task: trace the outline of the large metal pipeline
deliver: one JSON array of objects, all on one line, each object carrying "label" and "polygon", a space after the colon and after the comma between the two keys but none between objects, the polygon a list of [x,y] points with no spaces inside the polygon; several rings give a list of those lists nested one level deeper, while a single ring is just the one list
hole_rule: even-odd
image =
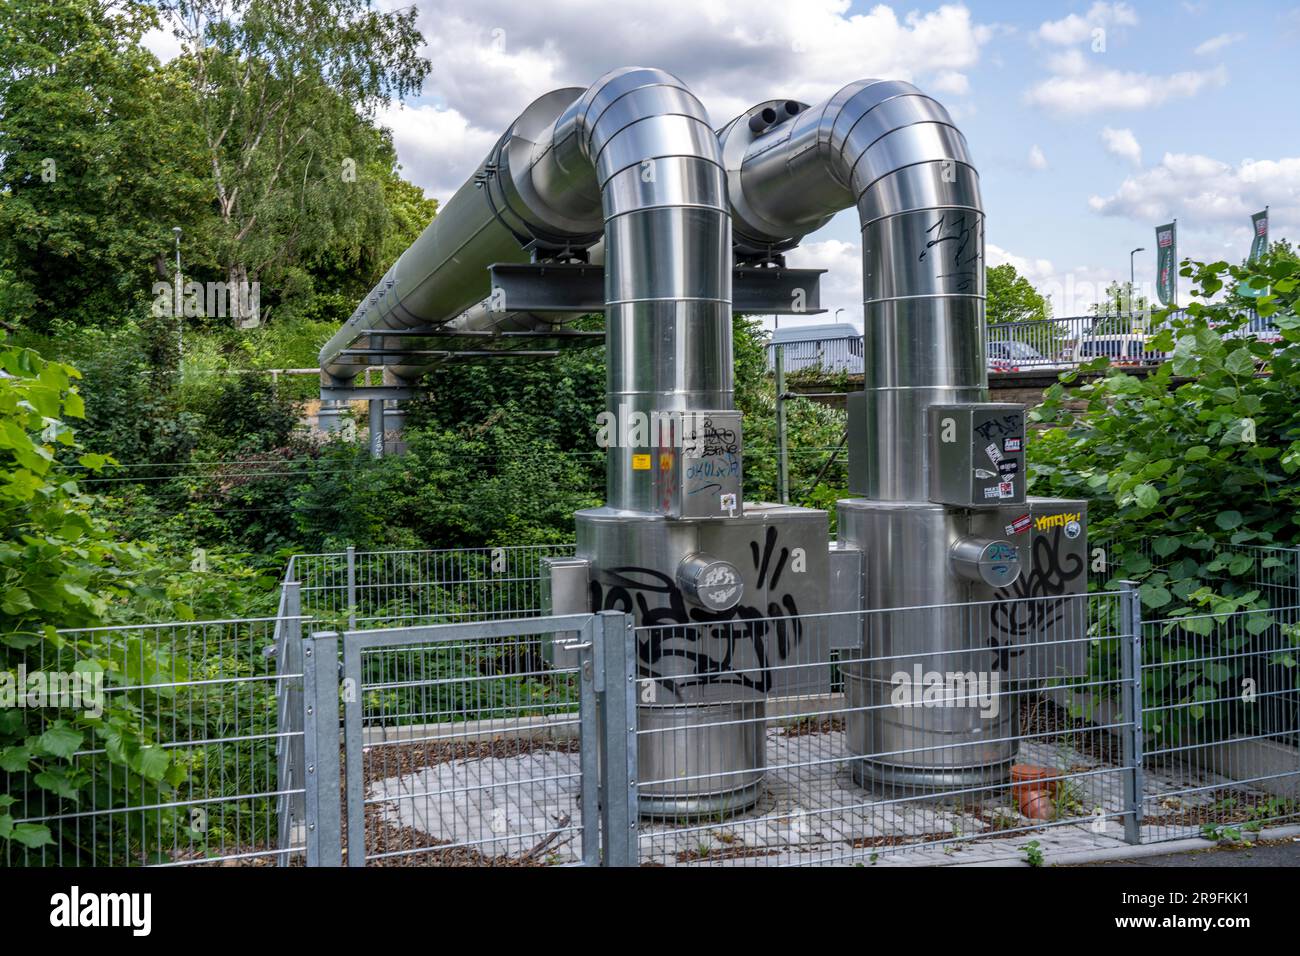
[{"label": "large metal pipeline", "polygon": [[923,410],[933,404],[987,399],[984,347],[983,214],[977,175],[963,137],[942,105],[902,81],[863,80],[844,87],[827,101],[755,134],[751,125],[734,122],[722,131],[738,254],[756,256],[789,248],[843,209],[856,205],[860,219],[864,292],[864,387],[869,413],[864,436],[868,443],[864,492],[879,501],[926,499],[926,443],[916,440]]},{"label": "large metal pipeline", "polygon": [[[702,105],[680,80],[658,69],[628,68],[612,71],[587,90],[560,89],[535,100],[497,142],[483,162],[320,352],[321,369],[334,379],[349,380],[366,364],[385,364],[347,353],[367,333],[543,327],[571,317],[541,318],[494,309],[489,297],[488,266],[582,252],[604,239],[607,310],[609,411],[616,413],[732,408],[730,222],[719,149]],[[647,474],[630,467],[634,449],[615,447],[609,457],[607,503],[616,508],[651,510],[655,493]],[[427,363],[393,354],[388,363],[399,378],[414,378]],[[373,335],[380,351],[400,341]]]},{"label": "large metal pipeline", "polygon": [[[613,71],[588,90],[560,90],[534,101],[321,354],[322,370],[337,380],[354,375],[365,353],[354,341],[400,342],[402,334],[472,334],[505,328],[538,329],[567,317],[505,312],[487,300],[489,265],[603,255],[608,349],[607,408],[619,437],[608,448],[606,506],[577,513],[577,559],[553,564],[547,582],[553,611],[619,609],[664,630],[638,639],[640,796],[643,813],[685,817],[748,806],[762,788],[765,697],[826,692],[829,669],[800,665],[828,660],[825,628],[804,631],[798,618],[837,606],[829,582],[845,580],[841,558],[854,551],[854,609],[876,610],[853,643],[878,662],[899,654],[927,669],[968,671],[991,667],[985,633],[956,602],[1008,596],[1037,540],[1001,541],[1001,532],[1032,527],[1035,513],[1082,509],[1081,503],[1025,501],[1023,408],[988,403],[984,353],[983,217],[978,182],[964,139],[943,107],[905,82],[869,80],[851,84],[814,109],[786,99],[762,103],[714,135],[699,102],[678,80],[658,70]],[[865,383],[850,405],[850,499],[839,502],[840,547],[829,553],[825,512],[741,500],[741,422],[732,402],[731,261],[754,271],[774,262],[841,209],[859,211],[863,246]],[[844,667],[851,744],[859,779],[929,787],[962,786],[1005,778],[1012,755],[1013,706],[992,718],[967,711],[903,710],[888,703],[894,675],[881,663]],[[423,360],[394,356],[391,370],[413,376]],[[998,458],[976,462],[981,442],[998,435]],[[936,443],[937,424],[957,435],[955,455]],[[638,418],[652,422],[650,432],[626,440],[625,425]],[[887,609],[932,605],[920,614]]]},{"label": "large metal pipeline", "polygon": [[[985,345],[984,217],[977,175],[963,136],[943,106],[904,81],[864,80],[850,84],[812,109],[776,101],[755,107],[721,131],[738,257],[760,260],[784,253],[842,209],[856,207],[861,228],[864,338],[864,388],[849,399],[850,490],[860,496],[838,502],[839,544],[863,552],[862,609],[921,608],[866,616],[859,646],[864,663],[844,666],[850,750],[864,758],[854,764],[860,781],[928,788],[975,786],[1006,779],[1014,753],[1015,701],[1007,679],[1040,675],[1001,671],[998,640],[982,610],[950,605],[1007,597],[1037,553],[1032,545],[1035,514],[1074,512],[1081,530],[1082,503],[1025,500],[1023,407],[988,403]],[[971,708],[933,709],[894,705],[901,674],[985,674],[1003,691],[993,715]],[[1082,550],[1082,534],[1078,530],[1065,545]],[[946,441],[966,454],[950,455]]]},{"label": "large metal pipeline", "polygon": [[[566,88],[547,93],[530,104],[495,144],[476,171],[440,209],[437,216],[411,246],[406,249],[319,354],[322,372],[341,380],[351,380],[362,365],[378,363],[345,355],[359,338],[371,333],[437,329],[489,297],[487,266],[499,262],[527,262],[534,248],[583,250],[600,238],[600,198],[589,163],[586,179],[560,184],[547,177],[554,161],[554,137],[557,121],[584,94],[580,88]],[[426,364],[415,362],[401,369],[405,377],[414,377]]]}]

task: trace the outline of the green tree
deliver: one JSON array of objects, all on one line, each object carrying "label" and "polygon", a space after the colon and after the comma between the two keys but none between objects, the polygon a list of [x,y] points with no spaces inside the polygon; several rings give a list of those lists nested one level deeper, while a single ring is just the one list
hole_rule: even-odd
[{"label": "green tree", "polygon": [[171,227],[179,222],[201,234],[206,215],[201,142],[189,120],[187,87],[139,44],[144,33],[158,23],[155,10],[137,0],[0,0],[0,182],[0,302],[11,328],[24,321],[45,329],[56,319],[80,321],[124,314],[151,277],[167,277],[163,258],[172,245]]},{"label": "green tree", "polygon": [[1050,307],[1046,299],[1036,291],[1026,278],[1020,276],[1012,263],[1007,263],[986,269],[986,313],[989,324],[997,324],[1047,319],[1051,317]]},{"label": "green tree", "polygon": [[[378,106],[418,90],[431,66],[416,53],[423,40],[415,25],[416,9],[382,14],[361,0],[173,0],[163,6],[172,13],[185,49],[180,62],[191,80],[219,223],[213,250],[233,294],[263,281],[276,284],[281,301],[311,288],[305,266],[328,250],[381,244],[387,225],[385,186],[394,163],[390,139],[370,122]],[[244,295],[232,294],[232,318],[239,327],[255,324],[259,316]]]}]

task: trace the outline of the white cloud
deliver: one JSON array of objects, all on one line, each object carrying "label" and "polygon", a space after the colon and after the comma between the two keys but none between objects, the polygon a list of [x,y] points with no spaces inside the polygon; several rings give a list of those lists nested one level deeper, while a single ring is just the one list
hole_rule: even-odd
[{"label": "white cloud", "polygon": [[152,29],[145,33],[141,39],[141,45],[153,53],[161,62],[165,63],[179,56],[182,51],[181,41],[176,37],[169,22],[165,19],[161,27]]},{"label": "white cloud", "polygon": [[1136,166],[1141,166],[1141,148],[1135,136],[1130,129],[1115,129],[1107,127],[1101,130],[1101,138],[1107,152]]},{"label": "white cloud", "polygon": [[928,89],[934,93],[962,96],[967,95],[970,89],[969,79],[965,74],[955,71],[944,71],[935,75],[933,79],[928,85]]},{"label": "white cloud", "polygon": [[1206,71],[1187,71],[1161,76],[1104,68],[1096,65],[1095,59],[1077,50],[1071,50],[1052,58],[1049,64],[1050,77],[1030,89],[1025,96],[1027,102],[1060,114],[1079,114],[1111,109],[1141,109],[1158,105],[1172,98],[1193,96],[1208,87],[1224,85],[1227,81],[1226,71],[1222,66]]},{"label": "white cloud", "polygon": [[828,270],[821,278],[820,298],[822,307],[828,311],[823,315],[810,317],[808,321],[832,322],[838,308],[846,310],[840,315],[840,322],[850,321],[861,328],[863,318],[862,265],[860,245],[854,243],[828,239],[804,243],[787,255],[788,265],[793,268],[811,268]]},{"label": "white cloud", "polygon": [[1048,162],[1042,150],[1037,143],[1031,146],[1028,156],[1028,163],[1031,168],[1037,170],[1042,170],[1048,168]]},{"label": "white cloud", "polygon": [[1203,56],[1213,54],[1230,45],[1245,39],[1245,33],[1224,33],[1211,38],[1198,45],[1194,50],[1194,54]]},{"label": "white cloud", "polygon": [[[564,86],[585,87],[612,68],[623,65],[654,65],[679,75],[701,99],[717,127],[762,99],[780,96],[815,103],[854,79],[873,77],[903,79],[940,94],[960,97],[970,90],[967,71],[979,62],[982,47],[994,33],[992,26],[976,23],[965,6],[945,4],[929,12],[899,14],[884,4],[853,14],[845,0],[807,0],[797,5],[781,0],[720,0],[703,5],[694,0],[667,0],[654,4],[616,0],[597,5],[574,2],[524,5],[514,0],[417,0],[420,27],[427,41],[423,53],[435,64],[423,97],[467,121],[462,131],[444,127],[437,142],[426,136],[419,145],[440,155],[417,160],[406,128],[393,130],[400,159],[412,170],[424,164],[448,165],[468,153],[465,138],[497,137],[528,103],[545,92]],[[385,9],[406,8],[411,0],[379,0]],[[467,178],[480,155],[460,168],[459,179]],[[417,183],[434,192],[444,186],[417,179]]]},{"label": "white cloud", "polygon": [[1032,283],[1054,276],[1055,270],[1051,261],[1044,258],[1032,259],[1016,255],[993,243],[986,243],[986,266],[993,267],[1010,263],[1019,275],[1023,276]]},{"label": "white cloud", "polygon": [[1092,196],[1088,205],[1101,215],[1125,217],[1153,225],[1174,217],[1196,229],[1221,233],[1226,228],[1245,228],[1251,214],[1270,204],[1273,235],[1284,235],[1286,227],[1300,222],[1300,157],[1258,161],[1245,160],[1235,166],[1203,155],[1166,153],[1159,164],[1126,178],[1111,196]]},{"label": "white cloud", "polygon": [[379,111],[376,121],[391,130],[398,148],[405,178],[423,187],[428,195],[446,201],[474,172],[497,138],[497,134],[472,126],[464,116],[454,109],[442,109],[429,105],[400,107],[395,105]]},{"label": "white cloud", "polygon": [[1088,201],[1093,210],[1103,215],[1127,218],[1141,223],[1148,228],[1176,217],[1179,221],[1179,256],[1205,261],[1224,259],[1237,262],[1244,257],[1252,237],[1248,216],[1268,205],[1270,209],[1270,233],[1274,238],[1295,237],[1300,223],[1300,156],[1264,161],[1244,160],[1235,166],[1203,155],[1165,154],[1160,164],[1126,178],[1112,196],[1094,196]]},{"label": "white cloud", "polygon": [[1070,45],[1090,39],[1095,29],[1105,29],[1112,26],[1137,26],[1138,17],[1135,11],[1125,3],[1095,2],[1085,15],[1071,14],[1059,20],[1044,22],[1037,31],[1038,38],[1057,45]]},{"label": "white cloud", "polygon": [[1027,279],[1040,294],[1049,299],[1053,315],[1057,317],[1068,317],[1086,315],[1091,306],[1105,298],[1104,290],[1116,277],[1106,270],[1091,266],[1081,265],[1066,269],[1058,269],[1050,259],[1019,256],[992,243],[986,243],[986,263],[990,268],[1010,263],[1019,275]]}]

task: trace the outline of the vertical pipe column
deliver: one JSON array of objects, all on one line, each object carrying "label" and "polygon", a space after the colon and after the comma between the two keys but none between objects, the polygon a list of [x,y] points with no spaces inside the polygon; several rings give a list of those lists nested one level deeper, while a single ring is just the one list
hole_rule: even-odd
[{"label": "vertical pipe column", "polygon": [[368,404],[369,432],[369,443],[370,457],[376,459],[381,458],[384,453],[384,401],[380,399],[369,399]]},{"label": "vertical pipe column", "polygon": [[860,120],[835,124],[844,154],[854,158],[849,179],[861,222],[864,299],[864,386],[867,413],[866,496],[876,500],[927,501],[925,411],[932,404],[987,401],[984,317],[984,221],[977,174],[969,158],[964,139],[940,105],[916,92],[899,94],[889,83],[864,88],[849,105],[860,99],[872,107]]},{"label": "vertical pipe column", "polygon": [[[604,216],[607,347],[607,408],[619,422],[638,412],[654,422],[654,413],[733,409],[731,310],[731,228],[721,150],[702,105],[680,80],[660,70],[635,68],[613,72],[594,86],[557,121],[551,163],[567,170],[584,160],[595,167]],[[607,470],[607,505],[614,509],[648,512],[656,510],[652,471],[632,467],[637,448],[610,447]]]}]

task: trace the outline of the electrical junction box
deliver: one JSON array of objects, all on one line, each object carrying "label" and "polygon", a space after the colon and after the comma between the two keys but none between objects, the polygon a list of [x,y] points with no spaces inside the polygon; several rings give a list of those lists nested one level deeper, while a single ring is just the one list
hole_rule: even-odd
[{"label": "electrical junction box", "polygon": [[1086,676],[1092,636],[1088,628],[1088,595],[1087,502],[1082,500],[1029,497],[1025,503],[967,511],[968,530],[971,535],[1001,538],[1019,550],[1020,575],[1005,588],[980,582],[971,584],[970,599],[975,602],[971,632],[979,643],[998,654],[999,667],[1009,679],[1042,680]]},{"label": "electrical junction box", "polygon": [[[589,583],[590,579],[590,562],[581,558],[552,558],[543,558],[541,581],[541,607],[544,615],[561,615],[587,613],[590,609]],[[579,661],[577,653],[567,647],[579,641],[580,633],[573,631],[542,635],[541,646],[543,659],[552,666],[562,668],[576,666]]]},{"label": "electrical junction box", "polygon": [[735,410],[682,412],[673,415],[656,436],[660,442],[651,455],[648,464],[654,471],[657,504],[661,514],[676,518],[702,519],[739,517],[743,513],[741,413]]},{"label": "electrical junction box", "polygon": [[977,508],[1024,503],[1027,477],[1025,469],[1025,409],[1022,405],[1007,403],[968,403],[930,406],[928,410],[929,495],[932,502],[960,507]]}]

